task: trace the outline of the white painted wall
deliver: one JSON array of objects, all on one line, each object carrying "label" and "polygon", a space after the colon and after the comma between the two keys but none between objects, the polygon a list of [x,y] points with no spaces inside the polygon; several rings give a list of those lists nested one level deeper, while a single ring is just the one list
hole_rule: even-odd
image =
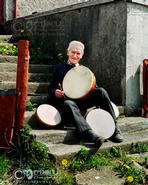
[{"label": "white painted wall", "polygon": [[4,5],[4,12],[3,10],[4,17],[4,21],[12,20],[13,18],[13,12],[14,8],[13,10],[14,6],[14,3],[13,5],[14,1],[12,0],[5,0],[3,1]]},{"label": "white painted wall", "polygon": [[143,59],[148,58],[148,7],[144,6],[140,6],[135,4],[128,4],[127,11],[127,45],[126,54],[127,52],[126,59],[126,105],[129,109],[134,107],[138,107],[141,103],[140,86],[140,65],[142,65],[143,61]]},{"label": "white painted wall", "polygon": [[20,17],[21,17],[32,14],[34,12],[42,12],[50,10],[57,8],[66,6],[82,2],[85,2],[89,0],[18,0],[18,10],[20,13]]}]

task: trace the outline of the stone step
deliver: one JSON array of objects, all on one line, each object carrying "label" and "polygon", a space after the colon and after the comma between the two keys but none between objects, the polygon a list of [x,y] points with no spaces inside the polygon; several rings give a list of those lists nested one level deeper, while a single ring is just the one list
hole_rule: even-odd
[{"label": "stone step", "polygon": [[7,42],[11,42],[12,35],[0,35],[0,43],[5,42],[3,43]]},{"label": "stone step", "polygon": [[[119,147],[123,150],[127,152],[131,149],[131,145],[137,143],[144,144],[148,145],[148,130],[142,130],[144,131],[139,131],[131,133],[127,132],[128,133],[123,133],[124,139],[125,140],[121,143],[114,143],[110,141],[105,142],[102,146],[98,149],[94,147],[94,144],[89,143],[85,143],[85,145],[79,144],[67,144],[61,143],[57,144],[49,143],[44,143],[49,149],[50,153],[55,156],[55,157],[57,161],[61,161],[63,159],[70,159],[80,151],[83,146],[84,148],[84,146],[91,150],[92,150],[95,152],[105,152],[109,151],[112,147]],[[142,136],[144,137],[141,137]]]},{"label": "stone step", "polygon": [[[72,127],[65,127],[65,129],[61,130],[55,129],[55,130],[51,128],[52,129],[45,129],[45,128],[40,126],[35,116],[29,112],[26,112],[25,116],[26,118],[30,116],[32,116],[32,123],[29,124],[33,127],[32,134],[36,135],[37,139],[43,142],[48,143],[56,144],[63,143],[70,143],[68,144],[78,143],[78,140],[76,136],[75,129]],[[122,133],[130,135],[130,134],[133,135],[133,133],[141,132],[143,131],[147,131],[147,137],[148,135],[148,119],[141,117],[125,117],[123,118],[119,117],[117,121]],[[34,126],[33,124],[34,122]]]},{"label": "stone step", "polygon": [[15,43],[11,43],[5,42],[0,42],[0,47],[7,46],[17,46],[19,44]]},{"label": "stone step", "polygon": [[[53,69],[53,65],[44,65],[34,64],[30,64],[29,67],[29,73],[51,73]],[[17,64],[13,63],[0,63],[0,72],[16,72],[17,70]]]},{"label": "stone step", "polygon": [[7,63],[5,62],[10,63],[17,63],[17,58],[19,57],[15,56],[4,56],[0,55],[0,63]]},{"label": "stone step", "polygon": [[48,100],[48,94],[29,94],[27,98],[27,101],[31,101],[29,102],[34,103],[38,105],[49,103]]},{"label": "stone step", "polygon": [[[28,76],[28,81],[31,82],[49,82],[51,78],[51,73],[47,74],[41,73],[29,73]],[[16,72],[0,72],[0,81],[11,81],[9,80],[13,81],[16,81]]]},{"label": "stone step", "polygon": [[[28,85],[28,93],[47,93],[47,91],[49,83],[48,83],[44,82],[46,83],[40,82],[41,83],[33,82],[29,82]],[[8,81],[4,81],[0,82],[0,89],[6,90],[11,89],[16,89],[16,82]]]}]

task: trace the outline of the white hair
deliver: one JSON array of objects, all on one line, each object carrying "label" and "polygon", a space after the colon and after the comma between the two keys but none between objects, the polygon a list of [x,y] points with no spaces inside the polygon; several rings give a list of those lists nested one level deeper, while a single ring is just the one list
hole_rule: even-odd
[{"label": "white hair", "polygon": [[67,49],[69,50],[73,49],[77,49],[81,50],[82,53],[84,53],[84,48],[85,48],[83,43],[79,41],[73,40],[75,41],[71,41],[69,44],[69,45]]}]

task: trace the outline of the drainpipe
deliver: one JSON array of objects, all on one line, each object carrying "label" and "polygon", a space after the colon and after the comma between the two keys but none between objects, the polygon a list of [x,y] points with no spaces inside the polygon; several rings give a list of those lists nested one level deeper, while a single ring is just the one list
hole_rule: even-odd
[{"label": "drainpipe", "polygon": [[17,0],[12,1],[15,3],[13,3],[14,5],[13,14],[13,18],[16,18],[17,16]]}]

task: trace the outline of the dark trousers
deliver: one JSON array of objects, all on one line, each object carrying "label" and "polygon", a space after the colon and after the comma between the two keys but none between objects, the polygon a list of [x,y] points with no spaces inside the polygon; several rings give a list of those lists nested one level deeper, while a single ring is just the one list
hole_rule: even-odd
[{"label": "dark trousers", "polygon": [[83,100],[65,100],[64,103],[64,108],[63,112],[64,116],[65,117],[73,122],[75,126],[76,127],[78,132],[81,133],[90,129],[90,127],[86,121],[83,115],[82,116],[82,111],[84,111],[89,108],[95,106],[105,110],[110,113],[114,120],[116,125],[116,119],[114,111],[109,97],[108,94],[105,89],[101,88],[96,88],[87,99]]}]

